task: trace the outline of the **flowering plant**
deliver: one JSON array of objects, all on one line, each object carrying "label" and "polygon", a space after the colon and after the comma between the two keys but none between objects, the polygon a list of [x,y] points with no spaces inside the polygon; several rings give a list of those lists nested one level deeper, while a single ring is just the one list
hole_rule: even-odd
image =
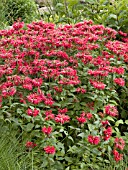
[{"label": "flowering plant", "polygon": [[35,158],[40,159],[35,164],[40,162],[40,166],[44,168],[50,168],[55,170],[58,166],[61,169],[85,168],[90,161],[95,162],[94,167],[95,169],[98,160],[110,163],[110,157],[113,157],[117,162],[123,159],[123,151],[125,144],[120,130],[117,126],[124,123],[125,119],[120,119],[121,116],[118,110],[118,105],[121,105],[118,92],[118,88],[125,90],[127,85],[125,81],[127,80],[125,72],[127,71],[126,65],[128,61],[128,48],[126,34],[123,34],[123,41],[117,41],[115,36],[119,33],[110,28],[106,28],[101,25],[94,25],[92,21],[86,21],[78,23],[74,25],[61,25],[57,27],[51,23],[46,23],[40,21],[27,24],[25,28],[23,22],[14,23],[12,28],[8,30],[1,30],[0,33],[0,96],[0,105],[1,119],[17,124],[19,130],[23,133],[22,137],[22,141],[26,146],[35,152]]}]

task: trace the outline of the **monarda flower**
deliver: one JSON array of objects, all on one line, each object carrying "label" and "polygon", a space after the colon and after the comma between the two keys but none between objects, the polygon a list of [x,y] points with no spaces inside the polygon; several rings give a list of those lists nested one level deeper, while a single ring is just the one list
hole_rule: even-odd
[{"label": "monarda flower", "polygon": [[116,150],[117,148],[121,150],[123,150],[125,145],[125,141],[121,138],[116,137],[114,141]]},{"label": "monarda flower", "polygon": [[58,109],[58,111],[60,114],[64,114],[68,112],[68,109],[66,108],[62,109]]},{"label": "monarda flower", "polygon": [[115,161],[117,162],[123,159],[123,154],[120,154],[117,150],[113,150],[112,152],[114,156]]},{"label": "monarda flower", "polygon": [[108,116],[109,115],[113,117],[118,116],[118,112],[116,107],[114,106],[109,105],[105,106],[105,112]]},{"label": "monarda flower", "polygon": [[91,113],[86,113],[86,117],[89,121],[93,116]]},{"label": "monarda flower", "polygon": [[10,87],[8,88],[2,89],[2,96],[5,97],[14,96],[14,95],[16,92],[16,88],[14,87]]},{"label": "monarda flower", "polygon": [[77,119],[79,123],[85,123],[87,121],[85,117],[81,116],[76,118]]},{"label": "monarda flower", "polygon": [[52,131],[52,127],[51,126],[47,127],[45,125],[42,129],[42,132],[47,135],[50,135]]},{"label": "monarda flower", "polygon": [[112,134],[112,127],[109,127],[107,128],[103,131],[104,135],[104,139],[105,141],[109,140]]},{"label": "monarda flower", "polygon": [[45,153],[50,154],[55,154],[56,149],[55,148],[54,146],[46,146],[44,149]]},{"label": "monarda flower", "polygon": [[96,136],[89,135],[88,138],[88,142],[95,145],[98,145],[100,141],[100,137]]},{"label": "monarda flower", "polygon": [[104,83],[96,81],[90,80],[90,82],[94,88],[101,90],[105,89],[105,85],[106,86]]},{"label": "monarda flower", "polygon": [[27,148],[33,148],[37,146],[37,144],[33,142],[29,141],[27,141],[25,145]]},{"label": "monarda flower", "polygon": [[86,93],[86,90],[83,88],[77,88],[76,91],[78,93],[82,93],[82,94]]},{"label": "monarda flower", "polygon": [[101,121],[103,127],[107,127],[105,126],[109,125],[109,121],[107,120],[103,121]]},{"label": "monarda flower", "polygon": [[123,78],[115,78],[114,81],[114,83],[118,84],[120,86],[125,86],[125,82]]},{"label": "monarda flower", "polygon": [[29,108],[28,109],[27,111],[26,111],[29,116],[31,116],[36,117],[39,113],[40,111],[38,109],[34,108],[34,110],[33,110]]},{"label": "monarda flower", "polygon": [[122,67],[117,67],[119,68],[114,67],[112,71],[115,73],[120,74],[118,75],[123,75],[125,71],[126,70]]},{"label": "monarda flower", "polygon": [[63,114],[59,114],[55,117],[55,121],[58,123],[64,124],[65,123],[70,121],[70,117],[67,115]]},{"label": "monarda flower", "polygon": [[45,120],[54,120],[55,116],[52,112],[52,110],[47,110],[49,111],[45,111],[45,113],[44,113],[46,117],[45,116]]}]

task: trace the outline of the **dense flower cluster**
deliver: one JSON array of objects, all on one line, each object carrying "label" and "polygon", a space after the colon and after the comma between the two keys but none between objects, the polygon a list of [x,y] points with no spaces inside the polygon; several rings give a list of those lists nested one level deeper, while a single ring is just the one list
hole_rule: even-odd
[{"label": "dense flower cluster", "polygon": [[[93,21],[86,21],[78,23],[74,25],[61,25],[57,27],[53,24],[40,21],[25,25],[26,26],[24,30],[24,23],[16,22],[11,29],[5,30],[0,30],[0,107],[2,114],[6,117],[6,113],[16,118],[10,120],[22,119],[19,124],[23,123],[22,128],[29,132],[33,130],[33,133],[28,135],[33,141],[38,140],[39,148],[43,148],[45,154],[54,154],[58,152],[60,156],[64,153],[68,153],[69,146],[66,145],[69,143],[78,143],[80,138],[77,136],[79,132],[90,134],[86,139],[88,146],[95,147],[105,142],[111,145],[110,141],[113,134],[113,128],[110,121],[107,120],[107,117],[113,117],[117,120],[119,114],[115,105],[110,104],[114,97],[116,87],[126,85],[125,80],[125,73],[126,69],[125,65],[128,61],[128,46],[125,33],[118,32],[126,38],[123,42],[117,40],[113,41],[118,33],[114,30],[110,28],[106,28],[101,25],[93,25]],[[123,150],[125,143],[121,138],[115,138],[113,154],[116,161],[121,160],[124,156],[117,151],[119,150]],[[28,141],[25,145],[28,148],[33,148],[37,145],[33,142]],[[81,142],[78,146],[82,146]],[[64,159],[63,156],[59,159]],[[19,107],[23,108],[21,111]]]}]

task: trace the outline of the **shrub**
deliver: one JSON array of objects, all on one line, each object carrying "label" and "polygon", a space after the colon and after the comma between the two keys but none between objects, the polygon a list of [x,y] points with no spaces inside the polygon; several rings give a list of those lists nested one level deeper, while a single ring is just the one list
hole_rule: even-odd
[{"label": "shrub", "polygon": [[59,169],[57,170],[69,169],[73,170],[89,168],[99,169],[108,164],[114,164],[117,168],[124,167],[122,160],[124,155],[127,155],[127,133],[120,130],[119,126],[123,123],[126,127],[127,122],[127,117],[121,118],[118,109],[123,98],[119,98],[117,90],[119,88],[125,91],[127,88],[127,74],[126,76],[128,58],[127,33],[119,32],[123,38],[121,42],[115,39],[118,32],[110,28],[106,28],[102,25],[96,25],[90,20],[71,25],[61,25],[57,27],[53,24],[40,21],[27,24],[24,30],[24,22],[15,23],[10,30],[1,30],[0,33],[1,38],[0,43],[0,75],[1,79],[0,86],[0,101],[1,105],[0,112],[0,119],[10,122],[19,127],[19,133],[22,133],[21,143],[26,146],[26,150],[33,159],[33,166],[35,169],[42,168],[52,170]]},{"label": "shrub", "polygon": [[2,3],[4,15],[5,15],[5,18],[9,25],[11,25],[16,21],[20,19],[20,20],[25,22],[28,23],[39,18],[39,14],[38,13],[36,4],[34,0],[4,0]]},{"label": "shrub", "polygon": [[[82,21],[86,19],[90,19],[94,21],[95,24],[102,24],[105,26],[107,26],[117,30],[121,30],[128,33],[128,21],[127,17],[128,9],[128,5],[127,0],[121,0],[123,1],[117,0],[72,0],[53,0],[54,12],[51,10],[52,11],[48,14],[47,15],[49,18],[51,15],[51,20],[56,23],[63,23],[61,22],[70,23],[76,23]],[[44,15],[44,18],[46,18],[46,15]]]}]

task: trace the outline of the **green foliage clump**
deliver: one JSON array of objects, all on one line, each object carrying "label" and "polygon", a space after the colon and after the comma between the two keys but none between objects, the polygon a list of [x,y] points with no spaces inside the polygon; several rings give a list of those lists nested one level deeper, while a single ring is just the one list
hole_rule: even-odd
[{"label": "green foliage clump", "polygon": [[8,25],[12,25],[15,21],[19,20],[19,19],[27,23],[28,23],[39,18],[39,14],[38,13],[36,4],[34,0],[5,0],[1,2],[1,4],[3,8],[3,10],[2,10],[4,14],[5,19],[8,23]]},{"label": "green foliage clump", "polygon": [[[121,30],[125,32],[128,32],[128,21],[127,17],[128,11],[128,1],[126,0],[81,0],[53,0],[53,2],[54,10],[47,14],[48,18],[51,18],[51,22],[52,21],[56,23],[74,23],[82,21],[85,19],[90,19],[94,21],[94,23],[98,24],[102,24],[105,26],[107,26],[117,30]],[[44,18],[46,18],[46,14],[45,13]]]}]

